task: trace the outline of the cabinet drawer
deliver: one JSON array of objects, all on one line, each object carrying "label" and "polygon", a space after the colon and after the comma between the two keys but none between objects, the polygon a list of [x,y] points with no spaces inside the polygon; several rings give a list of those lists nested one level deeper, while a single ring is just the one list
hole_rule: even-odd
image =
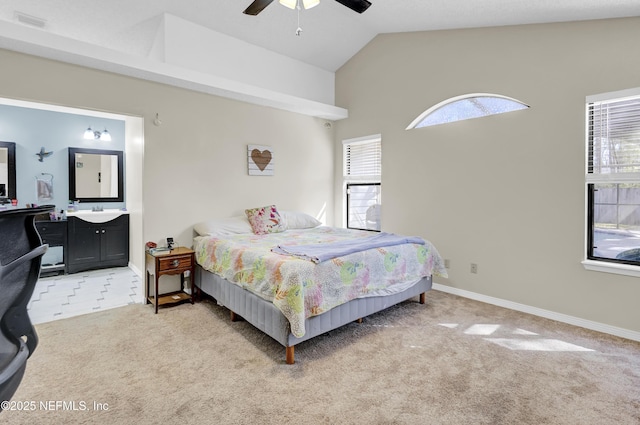
[{"label": "cabinet drawer", "polygon": [[65,233],[66,227],[54,225],[42,224],[37,224],[36,227],[37,231],[42,235],[62,235]]},{"label": "cabinet drawer", "polygon": [[48,244],[51,246],[55,246],[64,245],[66,238],[66,223],[40,223],[36,222],[36,227],[39,234],[42,240],[42,244]]},{"label": "cabinet drawer", "polygon": [[173,256],[169,258],[161,258],[159,261],[158,271],[176,270],[185,269],[190,269],[192,265],[191,255],[185,255],[183,256]]},{"label": "cabinet drawer", "polygon": [[56,246],[63,245],[65,241],[65,239],[64,235],[60,234],[41,234],[42,243],[47,244],[51,246]]}]

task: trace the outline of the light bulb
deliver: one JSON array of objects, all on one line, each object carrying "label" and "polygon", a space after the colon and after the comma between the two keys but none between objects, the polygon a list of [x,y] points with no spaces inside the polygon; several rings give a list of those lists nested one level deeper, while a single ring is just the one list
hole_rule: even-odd
[{"label": "light bulb", "polygon": [[90,127],[85,130],[83,138],[89,140],[94,139],[94,133],[93,131]]},{"label": "light bulb", "polygon": [[105,141],[110,142],[112,139],[110,134],[106,129],[101,133],[100,138],[101,141]]},{"label": "light bulb", "polygon": [[279,0],[279,3],[291,9],[295,9],[297,6],[297,0]]},{"label": "light bulb", "polygon": [[320,0],[303,0],[303,4],[305,9],[309,9],[314,7],[317,6],[320,2]]}]

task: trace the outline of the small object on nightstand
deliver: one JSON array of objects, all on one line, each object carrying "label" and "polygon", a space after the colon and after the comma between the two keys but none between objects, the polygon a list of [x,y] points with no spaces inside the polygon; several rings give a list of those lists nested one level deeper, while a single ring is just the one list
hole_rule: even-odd
[{"label": "small object on nightstand", "polygon": [[[189,248],[183,247],[176,247],[171,250],[156,248],[149,249],[146,253],[146,273],[145,296],[146,303],[154,304],[156,315],[160,305],[179,303],[185,301],[190,301],[193,305],[195,292],[194,287],[195,259],[195,252]],[[165,294],[158,294],[158,285],[159,277],[163,275],[175,275],[180,273],[180,290]],[[154,285],[154,289],[153,296],[149,294],[150,275],[153,275]],[[185,292],[185,278],[188,272],[190,287],[190,293]]]},{"label": "small object on nightstand", "polygon": [[173,249],[175,245],[174,240],[172,237],[167,237],[167,247],[169,250]]}]

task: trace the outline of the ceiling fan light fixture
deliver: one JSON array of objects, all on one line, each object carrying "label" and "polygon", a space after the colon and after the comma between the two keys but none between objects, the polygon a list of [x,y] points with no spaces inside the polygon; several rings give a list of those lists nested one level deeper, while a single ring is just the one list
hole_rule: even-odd
[{"label": "ceiling fan light fixture", "polygon": [[314,7],[317,6],[320,2],[320,0],[303,0],[303,4],[305,9],[309,9]]},{"label": "ceiling fan light fixture", "polygon": [[297,6],[297,0],[279,0],[279,3],[291,9],[295,9]]},{"label": "ceiling fan light fixture", "polygon": [[[303,6],[306,10],[312,8],[319,4],[321,0],[279,0],[279,3],[291,9],[296,9],[300,10]],[[368,9],[371,5],[370,0],[334,0],[337,2],[358,13],[362,13]],[[269,5],[275,1],[273,0],[253,0],[251,4],[242,12],[245,14],[255,16],[262,12]]]}]

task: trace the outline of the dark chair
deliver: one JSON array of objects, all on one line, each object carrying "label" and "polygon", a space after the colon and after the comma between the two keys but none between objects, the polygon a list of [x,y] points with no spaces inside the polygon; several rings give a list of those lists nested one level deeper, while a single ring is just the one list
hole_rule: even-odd
[{"label": "dark chair", "polygon": [[42,256],[47,251],[47,245],[43,245],[34,223],[34,216],[54,210],[53,206],[0,211],[0,401],[10,400],[20,384],[26,368],[26,361],[33,353],[38,343],[38,338],[27,313],[27,306],[39,276]]}]

